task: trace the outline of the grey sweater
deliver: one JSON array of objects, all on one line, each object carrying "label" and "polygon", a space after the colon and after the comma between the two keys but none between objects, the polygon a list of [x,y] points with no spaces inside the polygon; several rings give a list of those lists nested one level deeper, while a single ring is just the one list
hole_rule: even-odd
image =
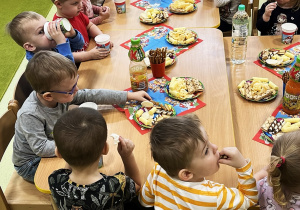
[{"label": "grey sweater", "polygon": [[70,104],[80,105],[81,103],[90,101],[99,104],[125,104],[127,99],[127,92],[123,91],[118,91],[98,89],[85,89],[78,91],[70,103],[58,103],[55,108],[50,108],[43,105],[37,97],[35,91],[32,92],[18,112],[15,127],[15,138],[13,144],[13,157],[12,159],[15,166],[20,166],[30,161],[38,156],[43,157],[51,157],[55,156],[55,143],[53,139],[53,129],[56,122],[59,117],[68,110]]}]

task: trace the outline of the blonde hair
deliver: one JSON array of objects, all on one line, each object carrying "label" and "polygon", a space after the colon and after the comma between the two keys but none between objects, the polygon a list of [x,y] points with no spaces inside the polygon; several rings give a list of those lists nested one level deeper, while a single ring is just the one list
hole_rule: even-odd
[{"label": "blonde hair", "polygon": [[300,186],[300,181],[299,177],[300,171],[300,130],[295,132],[287,133],[278,138],[275,142],[272,150],[270,163],[268,171],[268,181],[269,185],[273,187],[273,192],[275,201],[280,205],[285,206],[288,200],[290,200],[294,189]]},{"label": "blonde hair", "polygon": [[14,17],[13,20],[6,25],[6,30],[9,35],[10,35],[17,44],[23,47],[23,44],[29,40],[26,40],[27,36],[26,37],[27,32],[26,28],[23,26],[27,25],[24,23],[27,23],[33,20],[40,20],[43,16],[35,12],[31,11],[27,11],[23,12]]},{"label": "blonde hair", "polygon": [[40,93],[44,91],[49,91],[57,85],[63,80],[68,78],[73,79],[77,74],[77,68],[71,60],[56,52],[50,51],[40,51],[35,54],[31,60],[29,61],[27,66],[25,70],[25,75],[28,81],[36,92]]}]

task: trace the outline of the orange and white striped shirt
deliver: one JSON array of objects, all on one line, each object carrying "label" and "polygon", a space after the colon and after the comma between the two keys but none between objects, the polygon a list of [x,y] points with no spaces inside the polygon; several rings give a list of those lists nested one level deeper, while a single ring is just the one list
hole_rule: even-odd
[{"label": "orange and white striped shirt", "polygon": [[245,166],[236,170],[238,174],[238,188],[228,188],[221,184],[206,180],[199,182],[185,182],[177,179],[171,178],[161,166],[156,163],[153,169],[149,175],[146,182],[140,191],[139,200],[142,205],[146,207],[155,207],[155,209],[170,210],[181,209],[185,210],[190,209],[245,209],[257,203],[258,195],[255,179],[253,177],[253,172],[250,161]]}]

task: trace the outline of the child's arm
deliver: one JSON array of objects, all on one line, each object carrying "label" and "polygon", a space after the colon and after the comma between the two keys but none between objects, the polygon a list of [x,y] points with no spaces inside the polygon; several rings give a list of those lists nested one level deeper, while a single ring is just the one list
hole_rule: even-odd
[{"label": "child's arm", "polygon": [[119,139],[118,147],[118,151],[122,159],[124,166],[126,175],[133,179],[136,185],[136,190],[137,192],[140,188],[141,184],[141,179],[138,167],[137,166],[133,152],[134,147],[135,147],[134,143],[130,140],[128,139],[124,139],[124,138],[120,136]]},{"label": "child's arm", "polygon": [[223,164],[229,165],[236,168],[236,170],[238,173],[238,181],[239,183],[237,188],[230,188],[224,187],[220,192],[217,203],[218,209],[226,209],[231,208],[242,209],[246,209],[256,204],[258,199],[258,194],[256,186],[256,181],[253,176],[253,172],[250,161],[246,161],[242,155],[237,148],[233,147],[228,147],[220,151],[220,155],[225,155],[229,158],[225,159],[220,159],[219,162]]},{"label": "child's arm", "polygon": [[[265,15],[265,11],[268,4],[267,5],[267,1],[266,3],[262,4],[261,8],[258,10],[257,21],[256,26],[259,31],[263,34],[266,34],[270,29],[273,25],[270,20],[270,18],[271,14],[269,17],[264,17]],[[267,14],[269,14],[268,11]]]},{"label": "child's arm", "polygon": [[268,166],[265,167],[256,173],[254,174],[254,178],[255,178],[257,182],[263,178],[267,176],[268,176],[268,171],[267,173]]},{"label": "child's arm", "polygon": [[93,38],[94,38],[98,35],[103,34],[101,30],[93,23],[90,21],[87,27],[88,35]]},{"label": "child's arm", "polygon": [[[66,33],[65,35],[68,39],[70,43],[70,47],[72,52],[78,51],[82,49],[84,46],[84,39],[81,33],[77,30],[72,27],[71,31]],[[73,32],[74,30],[74,34]]]},{"label": "child's arm", "polygon": [[265,11],[263,15],[263,19],[266,23],[267,22],[269,21],[271,16],[274,9],[276,9],[277,5],[277,2],[271,2],[273,3],[269,3],[265,8]]},{"label": "child's arm", "polygon": [[78,62],[82,62],[90,60],[95,60],[102,59],[108,56],[110,53],[109,51],[103,48],[99,48],[95,47],[94,48],[88,51],[72,52],[73,56],[76,63]]},{"label": "child's arm", "polygon": [[233,0],[215,0],[216,4],[216,8],[217,6],[218,8],[224,6]]},{"label": "child's arm", "polygon": [[133,100],[142,101],[151,100],[151,98],[148,93],[147,93],[144,91],[139,91],[135,92],[127,92],[128,96],[127,94],[127,100]]}]

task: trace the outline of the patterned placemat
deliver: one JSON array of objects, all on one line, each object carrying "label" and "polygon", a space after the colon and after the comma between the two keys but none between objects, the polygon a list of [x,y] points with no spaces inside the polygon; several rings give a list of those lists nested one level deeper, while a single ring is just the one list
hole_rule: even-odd
[{"label": "patterned placemat", "polygon": [[[292,64],[285,67],[277,67],[271,68],[273,67],[266,66],[259,61],[259,59],[255,61],[254,62],[254,63],[266,70],[274,74],[280,78],[282,78],[283,73],[289,71],[293,65],[296,61],[296,58],[295,60]],[[297,42],[297,43],[290,45],[284,48],[285,50],[289,50],[293,52],[295,55],[296,57],[300,52],[300,42]]]},{"label": "patterned placemat", "polygon": [[[145,52],[151,49],[161,48],[162,47],[166,47],[170,50],[174,50],[177,56],[183,53],[198,44],[204,41],[198,38],[196,42],[190,45],[182,46],[176,46],[171,44],[166,41],[166,35],[170,32],[168,31],[173,30],[173,28],[169,26],[164,24],[160,24],[145,31],[135,36],[135,37],[139,37],[141,41],[141,44]],[[130,39],[124,42],[125,43],[119,44],[123,47],[129,50],[131,45]]]},{"label": "patterned placemat", "polygon": [[[150,9],[151,7],[150,3],[148,2],[150,1],[142,0],[138,0],[136,1],[131,3],[131,5],[136,7],[142,10]],[[170,11],[168,9],[169,5],[174,1],[172,0],[161,0],[161,3],[159,7],[158,8],[162,10],[166,10]],[[199,0],[195,0],[196,5],[198,3],[202,1]],[[169,15],[171,15],[174,13],[169,12]]]},{"label": "patterned placemat", "polygon": [[[165,103],[169,104],[173,106],[176,112],[176,115],[184,115],[195,111],[205,106],[206,104],[197,98],[190,100],[184,101],[180,101],[170,98],[166,92],[165,93],[164,87],[167,81],[170,81],[170,78],[166,76],[162,77],[164,78],[157,78],[159,79],[152,78],[148,80],[149,84],[148,86],[149,86],[147,93],[151,96],[152,100],[165,104]],[[134,101],[129,101],[131,102],[127,102],[125,106],[114,106],[120,111],[125,112],[127,118],[130,122],[142,135],[147,133],[151,130],[146,128],[141,127],[134,121],[133,116],[135,111],[140,108],[140,102]],[[124,91],[131,91],[131,88],[129,88]]]},{"label": "patterned placemat", "polygon": [[[264,132],[261,128],[260,129],[257,133],[253,138],[253,140],[254,140],[268,146],[273,146],[273,142],[270,141],[270,136],[275,142],[277,138],[281,135],[282,135],[282,132],[277,133],[279,134],[273,135],[272,135],[269,133]],[[282,109],[282,104],[280,104],[274,111],[271,116],[273,116],[276,118],[296,118],[294,117],[300,118],[300,114],[296,115],[289,115],[285,113]]]}]

